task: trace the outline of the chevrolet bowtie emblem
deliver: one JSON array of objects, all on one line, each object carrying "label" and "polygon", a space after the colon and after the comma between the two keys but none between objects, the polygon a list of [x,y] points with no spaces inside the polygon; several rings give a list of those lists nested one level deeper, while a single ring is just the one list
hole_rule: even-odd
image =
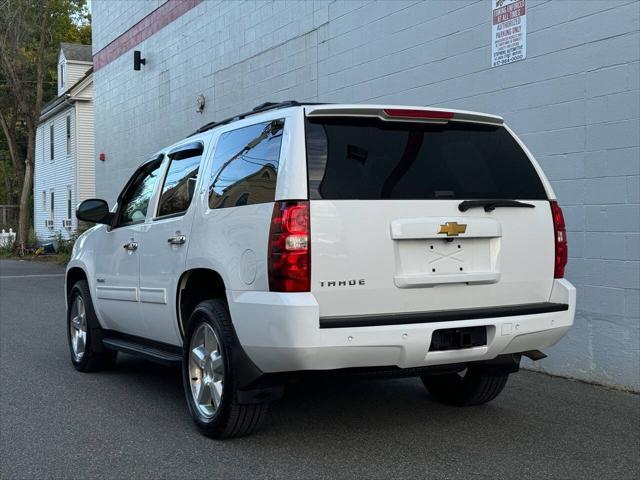
[{"label": "chevrolet bowtie emblem", "polygon": [[456,222],[447,222],[447,223],[440,225],[440,229],[438,234],[445,234],[448,236],[457,236],[462,233],[465,233],[467,225],[465,224],[459,224]]}]

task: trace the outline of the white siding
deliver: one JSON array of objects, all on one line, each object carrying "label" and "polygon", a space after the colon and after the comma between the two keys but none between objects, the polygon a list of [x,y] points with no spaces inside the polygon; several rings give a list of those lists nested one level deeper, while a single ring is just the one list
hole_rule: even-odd
[{"label": "white siding", "polygon": [[[34,181],[34,231],[40,240],[48,239],[60,233],[66,238],[70,232],[63,227],[63,220],[67,220],[67,196],[68,188],[72,189],[72,207],[75,208],[77,198],[75,157],[76,147],[76,138],[74,134],[76,130],[75,108],[71,107],[60,112],[51,118],[45,121],[38,127],[36,135],[36,151]],[[66,139],[66,119],[68,113],[71,117],[71,153],[67,156]],[[54,206],[53,229],[45,227],[45,221],[50,218],[50,206],[51,191],[54,191]],[[50,159],[50,125],[54,124],[54,160]],[[77,222],[72,211],[72,230],[76,230]],[[42,191],[46,192],[46,206],[43,206]]]},{"label": "white siding", "polygon": [[[75,210],[79,202],[95,196],[94,126],[93,121],[93,85],[90,79],[69,92],[72,104],[39,125],[36,134],[36,150],[34,184],[34,230],[38,237],[43,240],[59,234],[66,238],[77,229],[77,221],[75,217]],[[46,226],[46,221],[50,219],[50,193],[54,191],[54,221],[52,229]],[[50,126],[54,125],[54,160],[50,158]],[[67,115],[70,119],[70,148],[67,153]],[[71,227],[64,227],[65,220],[71,220]],[[69,213],[69,190],[71,194],[71,208]],[[46,199],[43,203],[43,191]]]},{"label": "white siding", "polygon": [[[58,97],[68,90],[73,86],[85,75],[87,71],[92,65],[88,63],[66,60],[62,50],[60,50],[57,66],[58,70],[57,86],[58,88]],[[60,66],[62,66],[64,83],[61,85],[59,76],[60,72]]]},{"label": "white siding", "polygon": [[77,128],[76,132],[77,144],[77,185],[76,190],[78,193],[77,203],[86,199],[95,197],[95,165],[94,142],[94,127],[93,106],[92,102],[81,101],[76,103],[76,114]]},{"label": "white siding", "polygon": [[79,63],[67,60],[65,66],[65,91],[71,87],[83,77],[89,68],[91,68],[91,64],[83,63]]},{"label": "white siding", "polygon": [[[58,96],[62,95],[67,88],[73,84],[67,84],[66,71],[65,64],[66,60],[62,51],[60,50],[58,59],[57,68],[58,69],[57,74],[57,94]],[[63,73],[63,81],[61,84],[60,77],[60,69]]]},{"label": "white siding", "polygon": [[86,87],[82,88],[82,90],[76,93],[74,93],[74,98],[80,99],[84,99],[92,101],[93,99],[93,84],[91,81]]}]

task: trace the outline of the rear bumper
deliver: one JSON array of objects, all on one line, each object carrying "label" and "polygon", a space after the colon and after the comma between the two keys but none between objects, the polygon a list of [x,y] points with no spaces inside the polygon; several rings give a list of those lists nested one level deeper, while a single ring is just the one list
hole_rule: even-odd
[{"label": "rear bumper", "polygon": [[[312,293],[283,294],[272,292],[227,292],[232,319],[240,342],[249,357],[264,372],[277,372],[307,370],[324,370],[359,367],[392,366],[407,368],[489,360],[499,355],[546,348],[556,343],[567,331],[573,323],[575,312],[575,289],[567,280],[555,280],[550,303],[568,305],[568,309],[515,315],[420,323],[332,328],[321,328],[318,305]],[[458,350],[428,352],[433,330],[466,327],[487,326],[487,345]]]}]

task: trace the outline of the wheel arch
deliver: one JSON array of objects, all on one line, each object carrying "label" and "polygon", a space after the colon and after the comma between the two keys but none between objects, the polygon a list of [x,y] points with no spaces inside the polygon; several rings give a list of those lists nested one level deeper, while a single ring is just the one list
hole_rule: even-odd
[{"label": "wheel arch", "polygon": [[176,291],[176,317],[180,334],[183,339],[187,328],[188,319],[199,302],[206,300],[220,298],[226,300],[226,288],[225,283],[220,273],[215,270],[208,268],[193,268],[184,272],[179,279]]},{"label": "wheel arch", "polygon": [[73,266],[67,270],[65,277],[65,288],[66,302],[68,306],[68,304],[72,289],[75,284],[76,283],[81,280],[85,280],[88,281],[88,276],[84,269],[78,266]]}]

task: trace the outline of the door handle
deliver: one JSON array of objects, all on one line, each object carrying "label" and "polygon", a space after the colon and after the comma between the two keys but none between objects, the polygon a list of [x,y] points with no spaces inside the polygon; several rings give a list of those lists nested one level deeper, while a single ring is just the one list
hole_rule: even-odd
[{"label": "door handle", "polygon": [[185,243],[186,241],[186,236],[181,234],[177,234],[168,238],[168,243],[174,245],[181,245]]},{"label": "door handle", "polygon": [[123,249],[124,248],[129,251],[133,251],[137,250],[138,246],[138,243],[134,241],[131,241],[123,245]]}]

